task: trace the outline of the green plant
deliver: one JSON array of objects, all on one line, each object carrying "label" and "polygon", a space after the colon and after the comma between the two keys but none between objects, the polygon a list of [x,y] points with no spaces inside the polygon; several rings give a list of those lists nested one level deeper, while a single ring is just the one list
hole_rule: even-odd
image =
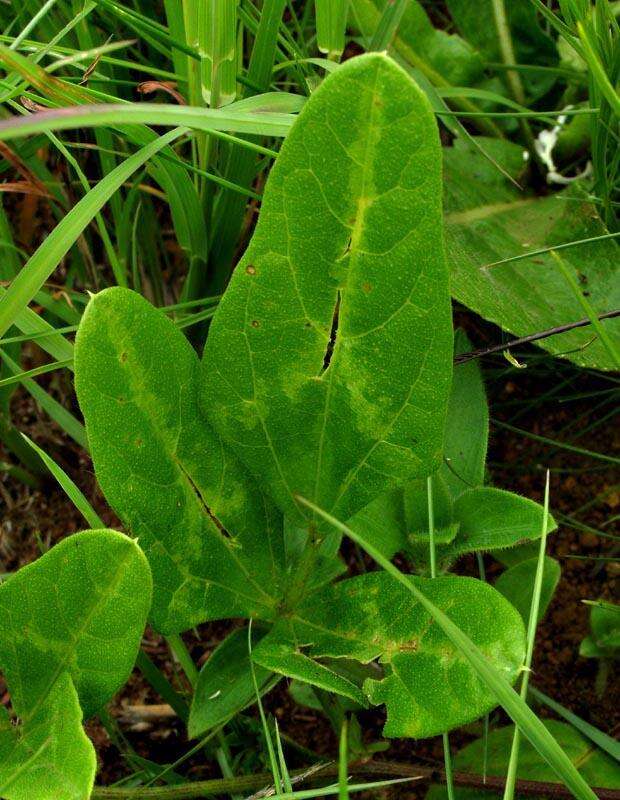
[{"label": "green plant", "polygon": [[[236,662],[217,657],[198,676],[189,725],[195,737],[250,702],[250,673],[257,689],[267,688],[276,672],[367,704],[387,704],[387,736],[427,736],[477,718],[498,702],[428,610],[443,609],[505,679],[515,681],[524,655],[524,627],[518,612],[487,583],[457,576],[414,579],[430,608],[382,571],[334,582],[344,569],[337,555],[339,536],[307,503],[349,519],[393,486],[426,476],[441,465],[444,420],[449,402],[452,347],[446,271],[441,234],[440,151],[434,121],[422,94],[400,69],[383,56],[371,55],[350,61],[325,82],[306,105],[270,175],[257,228],[214,317],[201,363],[175,324],[138,295],[120,287],[93,296],[80,323],[75,350],[76,386],[99,482],[111,505],[138,540],[150,563],[154,585],[150,623],[170,636],[208,619],[247,617],[262,621],[249,661],[235,635],[221,646]],[[522,515],[534,516],[506,541],[497,532],[467,547],[497,546],[540,535],[541,508],[515,498]],[[209,688],[218,673],[235,688],[211,710]],[[347,668],[347,662],[377,661],[381,667],[374,678]]]},{"label": "green plant", "polygon": [[[152,566],[155,588],[151,619],[158,629],[171,634],[207,619],[241,616],[260,618],[273,629],[253,648],[253,659],[268,670],[300,678],[361,702],[387,702],[391,735],[429,735],[483,712],[493,702],[437,630],[427,632],[429,617],[382,573],[330,584],[344,570],[337,556],[338,537],[297,502],[301,495],[347,519],[390,486],[438,466],[450,376],[451,330],[447,301],[447,279],[439,228],[439,149],[432,119],[420,93],[399,69],[380,56],[368,56],[343,66],[308,102],[268,180],[259,225],[212,322],[201,365],[174,325],[140,298],[121,288],[101,293],[91,301],[82,320],[76,344],[76,386],[100,483],[109,501],[140,541]],[[482,602],[497,608],[490,626],[467,629],[503,670],[516,677],[523,630],[513,611],[488,585],[456,577],[429,584],[428,591],[442,607],[452,604],[458,586],[460,621],[466,626],[471,608]],[[437,691],[433,651],[443,643],[454,679],[468,687],[464,701],[451,689],[451,714],[431,694]],[[385,679],[359,686],[338,671],[338,657],[367,662],[380,656]],[[428,679],[428,691],[419,693],[418,712],[403,706],[397,668],[401,661],[410,685]],[[401,628],[385,629],[386,615],[396,602],[404,608]],[[405,202],[408,214],[393,215]]]},{"label": "green plant", "polygon": [[[595,748],[571,726],[564,723],[551,720],[544,723],[563,748],[580,772],[588,782],[601,788],[616,789],[620,778],[620,768],[617,761]],[[490,735],[486,744],[482,739],[478,739],[463,748],[454,758],[454,769],[479,774],[482,762],[487,764],[486,776],[503,776],[507,770],[510,745],[514,731],[514,727],[505,727],[494,730]],[[520,778],[554,784],[556,775],[541,758],[538,752],[526,742],[522,747],[518,773]],[[458,788],[455,793],[458,800],[472,800],[481,796],[478,790]],[[426,795],[427,800],[444,800],[447,796],[445,789],[437,786],[431,788]],[[493,793],[485,792],[485,796],[493,797]]]},{"label": "green plant", "polygon": [[[459,556],[540,538],[546,515],[538,504],[483,484],[488,418],[481,379],[474,365],[459,365],[450,391],[453,355],[448,280],[442,233],[441,149],[431,109],[421,90],[388,58],[370,54],[338,67],[306,103],[294,93],[267,93],[277,47],[289,53],[304,85],[303,49],[280,32],[283,2],[264,2],[260,18],[251,4],[239,4],[238,13],[256,37],[248,71],[241,76],[260,96],[232,104],[237,90],[235,21],[219,32],[203,25],[208,3],[166,3],[168,27],[106,0],[105,13],[121,16],[155,51],[174,58],[175,76],[193,107],[127,103],[101,108],[102,93],[59,79],[8,47],[1,50],[10,97],[32,85],[49,105],[89,105],[68,114],[61,109],[0,125],[4,138],[93,124],[106,176],[64,219],[13,281],[0,307],[0,331],[16,323],[27,334],[55,334],[45,344],[60,366],[73,366],[88,439],[78,421],[64,415],[65,428],[91,450],[100,486],[136,542],[107,530],[74,535],[0,587],[0,601],[19,608],[16,592],[43,627],[35,633],[17,617],[0,640],[0,660],[21,725],[15,729],[2,720],[0,790],[8,799],[89,796],[95,763],[79,722],[102,706],[128,675],[147,614],[180,659],[194,690],[190,713],[176,700],[192,736],[215,736],[220,726],[286,675],[346,699],[332,702],[341,737],[340,796],[346,796],[347,753],[362,751],[345,709],[386,704],[386,736],[428,736],[476,719],[501,701],[578,797],[591,797],[580,775],[510,687],[521,670],[525,653],[524,600],[515,596],[506,571],[501,592],[482,581],[444,574]],[[215,314],[210,300],[201,320],[213,316],[202,361],[176,324],[128,286],[163,300],[159,249],[135,236],[142,218],[157,228],[148,199],[138,201],[139,181],[146,168],[168,195],[176,234],[188,266],[180,306],[202,305],[204,288],[224,288],[246,203],[257,170],[256,153],[271,159],[275,152],[241,136],[288,136],[265,187],[259,223]],[[96,293],[83,313],[74,350],[53,326],[28,313],[28,304],[91,219],[96,222],[119,287]],[[338,519],[383,553],[407,552],[416,575],[406,576],[388,569],[343,579]],[[251,631],[232,632],[197,675],[177,635],[204,620],[251,618]],[[37,576],[64,564],[72,579],[57,592],[72,623],[60,641],[50,625]],[[106,681],[88,678],[99,630],[124,645],[110,648]],[[336,19],[321,27],[319,44],[333,57],[344,47],[344,2]],[[276,787],[291,788],[276,728],[276,748],[264,724]],[[87,545],[96,549],[102,591],[94,593],[81,556]],[[395,32],[404,4],[382,14],[374,44]],[[116,255],[99,214],[108,200],[120,233]],[[117,166],[110,131],[140,147]],[[114,607],[84,608],[77,602],[85,593],[101,602],[113,595]],[[158,138],[145,123],[180,124],[182,128]],[[127,550],[122,580],[114,571],[117,550]],[[172,143],[191,147],[191,170]],[[419,16],[427,41],[444,45]],[[68,476],[41,457],[66,488]],[[119,190],[136,172],[135,182],[121,201]],[[66,761],[69,768],[56,781],[56,766]],[[458,335],[457,356],[470,346]],[[19,376],[19,366],[8,357],[3,362]],[[83,513],[91,514],[85,499],[76,493]],[[452,39],[476,62],[474,50]],[[364,531],[372,516],[382,527]],[[502,135],[493,122],[481,129]],[[131,232],[122,217],[135,216]]]},{"label": "green plant", "polygon": [[135,542],[120,533],[109,530],[95,530],[78,533],[62,541],[33,564],[28,565],[0,585],[0,608],[4,622],[0,634],[0,665],[10,691],[12,708],[21,723],[13,726],[4,707],[0,719],[0,795],[8,800],[29,800],[34,797],[79,800],[89,797],[95,776],[96,760],[93,746],[81,728],[82,716],[89,717],[102,708],[127,679],[134,664],[150,605],[152,584],[149,565]]},{"label": "green plant", "polygon": [[[503,548],[512,548],[540,537],[543,515],[542,506],[516,494],[484,485],[488,430],[488,411],[483,381],[476,361],[455,366],[447,417],[443,462],[432,478],[432,487],[435,552],[439,568],[446,571],[459,556],[474,552],[494,551],[501,560]],[[416,572],[424,574],[430,570],[429,549],[430,528],[426,481],[416,480],[381,496],[351,518],[349,526],[389,558],[400,552],[408,556]],[[465,335],[457,330],[455,345],[456,358],[472,347]],[[550,515],[547,525],[548,533],[556,528],[556,523]]]}]

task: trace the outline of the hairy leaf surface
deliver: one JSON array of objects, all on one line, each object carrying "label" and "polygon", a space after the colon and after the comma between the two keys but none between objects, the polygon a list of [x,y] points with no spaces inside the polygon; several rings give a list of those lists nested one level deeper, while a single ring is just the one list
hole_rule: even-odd
[{"label": "hairy leaf surface", "polygon": [[[263,639],[254,652],[255,659],[265,666],[319,686],[323,685],[311,672],[310,665],[314,664],[317,674],[329,668],[315,660],[327,657],[356,659],[364,663],[378,658],[386,674],[382,680],[366,680],[363,690],[373,704],[386,703],[388,719],[384,732],[387,736],[427,737],[476,719],[495,705],[494,698],[481,684],[476,674],[429,615],[406,589],[384,572],[374,572],[337,583],[311,596],[294,612],[277,624],[272,633]],[[432,579],[413,578],[429,599],[450,616],[510,682],[515,679],[524,655],[525,639],[523,623],[517,611],[489,585],[470,578],[449,576]],[[339,690],[333,682],[328,688],[359,701],[359,693]],[[305,665],[307,670],[295,669],[296,664]]]},{"label": "hairy leaf surface", "polygon": [[[459,531],[450,549],[450,555],[457,556],[465,553],[513,546],[527,540],[539,539],[543,528],[544,510],[540,504],[511,492],[491,487],[479,487],[462,493],[454,504],[454,520],[459,523]],[[557,525],[553,517],[549,515],[547,521],[547,534],[556,529]]]},{"label": "hairy leaf surface", "polygon": [[[572,726],[555,720],[544,720],[544,724],[590,786],[617,788],[620,783],[620,766],[576,731]],[[514,730],[513,725],[490,731],[488,739],[487,764],[487,775],[505,777],[508,766]],[[517,779],[558,782],[557,775],[538,753],[530,742],[522,737],[520,747],[517,774]],[[481,767],[484,762],[484,739],[478,739],[465,747],[454,757],[453,764],[455,770],[468,773],[481,774]],[[486,791],[464,788],[455,788],[456,800],[480,800],[497,796]],[[447,793],[444,787],[435,787],[430,788],[425,800],[445,800]],[[525,797],[517,793],[517,798]]]},{"label": "hairy leaf surface", "polygon": [[[445,170],[444,193],[447,250],[452,269],[451,288],[455,299],[519,337],[585,318],[584,310],[549,253],[517,261],[486,267],[494,262],[543,248],[607,234],[595,208],[575,186],[548,197],[528,196],[511,184],[475,149],[456,140],[455,147],[444,149]],[[595,311],[600,314],[620,307],[620,286],[618,263],[618,246],[614,240],[604,240],[562,250],[561,256],[575,276]],[[589,326],[540,340],[537,344],[553,354],[563,355],[581,366],[610,370],[617,368],[610,356]],[[513,176],[523,169],[522,148],[509,142],[481,139],[485,149]],[[611,319],[601,323],[620,348],[620,319]]]},{"label": "hairy leaf surface", "polygon": [[21,569],[0,586],[0,613],[3,623],[0,629],[0,667],[6,679],[15,711],[22,717],[28,717],[41,707],[61,674],[67,671],[73,679],[85,717],[89,717],[104,705],[126,681],[134,664],[150,605],[152,584],[149,567],[143,553],[134,541],[117,532],[103,529],[81,532],[63,540],[35,562]]},{"label": "hairy leaf surface", "polygon": [[207,619],[236,616],[271,617],[276,601],[282,557],[281,518],[257,487],[256,482],[200,415],[197,400],[198,358],[183,334],[164,314],[134,292],[114,287],[95,295],[86,309],[76,340],[76,390],[84,417],[97,477],[108,501],[139,540],[151,565],[154,581],[153,624],[163,632],[181,631]]},{"label": "hairy leaf surface", "polygon": [[82,714],[75,688],[68,673],[63,673],[55,683],[46,699],[29,719],[16,726],[12,724],[4,707],[0,707],[0,796],[6,800],[86,800],[90,797],[96,770],[96,755],[92,744],[84,732],[81,724]]},{"label": "hairy leaf surface", "polygon": [[260,218],[249,248],[237,268],[212,323],[203,360],[203,409],[217,429],[292,519],[307,516],[294,500],[298,493],[345,520],[389,487],[436,468],[439,462],[450,377],[451,327],[441,221],[441,157],[436,125],[425,97],[404,72],[385,56],[374,54],[351,59],[326,79],[308,101],[285,142],[266,185]]}]

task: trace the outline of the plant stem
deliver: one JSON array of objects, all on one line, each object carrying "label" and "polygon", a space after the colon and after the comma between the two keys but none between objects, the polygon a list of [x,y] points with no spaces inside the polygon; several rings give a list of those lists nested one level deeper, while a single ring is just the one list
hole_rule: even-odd
[{"label": "plant stem", "polygon": [[[92,800],[189,800],[213,795],[228,794],[232,792],[250,792],[272,785],[272,776],[268,773],[238,776],[233,779],[215,779],[175,785],[152,787],[119,788],[95,787],[91,796]],[[383,777],[416,777],[425,782],[442,783],[446,780],[444,770],[423,766],[417,766],[405,763],[373,761],[348,765],[348,773],[355,776],[372,778]],[[572,792],[560,783],[524,780],[519,780],[516,784],[517,793],[524,796],[560,798],[573,798]],[[488,776],[485,783],[481,775],[455,772],[452,780],[456,786],[490,790],[496,793],[504,788],[506,782],[502,777]],[[313,783],[319,778],[331,779],[338,776],[339,764],[327,764],[321,771],[312,775]],[[599,800],[620,800],[620,790],[592,787]],[[304,770],[297,770],[290,773],[294,777],[303,774]]]},{"label": "plant stem", "polygon": [[[539,332],[515,339],[506,343],[496,345],[456,356],[454,360],[455,365],[465,363],[470,360],[478,358],[498,352],[502,352],[507,349],[524,344],[533,342],[565,332],[592,324],[592,319],[589,317],[581,320],[552,328]],[[614,318],[620,316],[620,309],[618,309],[598,315],[597,321]]]},{"label": "plant stem", "polygon": [[190,684],[193,690],[195,688],[198,678],[199,672],[184,642],[179,634],[172,634],[166,637],[166,639],[172,653],[178,661]]},{"label": "plant stem", "polygon": [[[504,0],[491,0],[502,60],[507,65],[517,63],[514,51]],[[512,96],[520,105],[525,105],[525,94],[522,81],[519,73],[513,70],[507,70],[506,76]],[[519,124],[532,159],[537,158],[531,127],[526,119],[520,119]]]}]

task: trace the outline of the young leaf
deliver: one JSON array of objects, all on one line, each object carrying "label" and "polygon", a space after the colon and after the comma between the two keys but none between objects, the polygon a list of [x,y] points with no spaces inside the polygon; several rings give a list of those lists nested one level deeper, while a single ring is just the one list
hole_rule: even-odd
[{"label": "young leaf", "polygon": [[[495,588],[508,599],[519,612],[527,624],[529,617],[538,558],[532,558],[521,562],[503,572],[495,583]],[[543,618],[554,594],[561,576],[561,568],[559,562],[550,557],[546,556],[544,562],[544,567],[539,606],[538,621]]]},{"label": "young leaf", "polygon": [[[255,690],[251,672],[248,645],[248,633],[244,627],[233,631],[214,651],[209,657],[200,672],[192,700],[188,725],[188,735],[195,739],[255,702]],[[258,685],[263,689],[273,685],[271,673],[256,664],[255,672]],[[252,633],[255,647],[261,637],[257,628],[253,628]]]},{"label": "young leaf", "polygon": [[[375,572],[337,583],[312,595],[286,619],[281,620],[256,648],[254,658],[260,664],[322,687],[311,672],[310,665],[319,673],[328,667],[314,660],[327,657],[352,658],[366,663],[378,658],[385,672],[383,680],[366,680],[363,690],[373,704],[386,703],[388,716],[384,734],[391,737],[428,737],[476,719],[495,706],[494,696],[480,683],[475,672],[419,602],[402,586],[385,573]],[[525,652],[525,636],[523,622],[513,607],[490,586],[474,579],[450,576],[429,580],[418,578],[412,579],[436,605],[446,611],[450,617],[477,645],[498,670],[510,681],[515,680]],[[359,702],[359,694],[340,690],[334,682],[329,688]],[[308,667],[307,672],[293,667],[302,662]]]},{"label": "young leaf", "polygon": [[[620,781],[620,767],[606,754],[594,747],[572,727],[564,723],[553,720],[545,720],[544,725],[557,741],[589,785],[604,788],[617,788]],[[500,777],[505,775],[508,763],[514,726],[507,726],[491,732],[488,738],[487,761],[487,775]],[[557,782],[557,774],[542,758],[529,741],[523,740],[521,744],[517,777],[522,779],[549,782]],[[480,774],[484,755],[484,743],[481,738],[464,747],[455,757],[453,764],[456,771]],[[474,800],[480,797],[480,790],[464,789],[458,788],[455,793],[456,800]],[[430,789],[426,796],[426,800],[444,800],[448,797],[445,788],[435,786]],[[489,792],[484,792],[485,796],[494,797]]]},{"label": "young leaf", "polygon": [[0,631],[0,667],[6,679],[16,714],[26,718],[38,712],[62,673],[68,672],[73,679],[85,717],[89,717],[104,705],[125,682],[134,664],[151,600],[151,575],[146,559],[135,542],[119,532],[102,529],[82,532],[65,539],[36,561],[20,570],[0,585],[0,611],[3,621]]},{"label": "young leaf", "polygon": [[[543,523],[544,508],[535,502],[511,492],[489,487],[480,487],[463,492],[454,504],[454,520],[459,523],[459,532],[449,550],[452,557],[475,551],[511,547],[525,540],[539,539]],[[554,531],[558,525],[550,514],[548,520],[548,532]]]},{"label": "young leaf", "polygon": [[55,682],[48,696],[32,716],[16,726],[12,724],[4,707],[0,707],[0,796],[6,800],[86,800],[90,797],[94,781],[96,766],[95,749],[81,727],[82,713],[75,688],[69,674],[63,672]]},{"label": "young leaf", "polygon": [[425,475],[439,464],[450,376],[451,326],[441,228],[440,190],[441,168],[437,128],[427,100],[404,72],[385,56],[373,54],[351,59],[329,76],[308,101],[286,140],[266,186],[259,223],[212,322],[203,360],[203,409],[216,428],[291,518],[308,517],[294,499],[300,493],[346,519],[379,494],[415,475]]},{"label": "young leaf", "polygon": [[86,308],[76,339],[75,354],[76,390],[85,421],[98,481],[108,501],[139,540],[152,568],[155,594],[150,618],[160,632],[179,632],[207,619],[237,616],[272,617],[278,597],[282,555],[282,522],[278,513],[259,491],[255,482],[199,414],[197,399],[198,358],[188,342],[171,320],[134,292],[116,287],[95,295]]},{"label": "young leaf", "polygon": [[[449,489],[454,500],[465,490],[483,485],[484,479],[488,437],[489,419],[485,388],[477,359],[456,366],[454,372],[447,417],[444,452],[444,463],[441,468],[441,474]],[[455,336],[455,356],[474,349],[463,330],[457,330]]]},{"label": "young leaf", "polygon": [[[536,250],[606,235],[607,231],[584,192],[574,186],[558,194],[545,197],[528,196],[508,182],[481,154],[457,140],[454,147],[444,150],[445,171],[444,192],[447,251],[452,268],[451,285],[454,298],[511,333],[522,336],[581,319],[585,316],[582,307],[549,253],[535,254]],[[617,278],[618,244],[608,238],[567,248],[562,251],[562,259],[575,270],[593,308],[599,314],[620,306],[620,282]],[[606,350],[590,328],[586,327],[543,339],[536,343],[553,354],[562,354],[579,365],[610,370],[616,368]],[[514,176],[523,170],[523,148],[510,142],[480,139],[486,151]],[[618,348],[620,340],[620,319],[610,319],[601,323]]]}]

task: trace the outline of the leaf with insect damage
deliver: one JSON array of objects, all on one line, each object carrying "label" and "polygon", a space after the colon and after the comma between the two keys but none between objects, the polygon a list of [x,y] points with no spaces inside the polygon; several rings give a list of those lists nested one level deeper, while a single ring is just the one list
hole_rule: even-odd
[{"label": "leaf with insect damage", "polygon": [[372,54],[349,60],[326,80],[307,102],[286,141],[266,185],[260,218],[249,248],[238,265],[212,322],[203,359],[202,406],[212,424],[291,519],[310,521],[311,517],[294,499],[300,494],[345,520],[379,494],[416,475],[425,475],[439,465],[451,370],[452,337],[447,273],[443,249],[441,218],[441,155],[435,118],[423,94],[400,68],[384,55]]},{"label": "leaf with insect damage", "polygon": [[161,312],[131,290],[112,288],[99,293],[88,304],[77,335],[75,358],[76,388],[86,427],[98,481],[107,499],[141,544],[151,566],[154,582],[154,596],[150,619],[161,632],[179,632],[207,619],[237,616],[272,617],[278,600],[282,554],[282,518],[258,488],[257,484],[199,413],[197,398],[198,358],[182,332]]},{"label": "leaf with insect damage", "polygon": [[[386,703],[388,718],[383,734],[392,737],[427,737],[472,721],[494,707],[496,700],[482,684],[469,663],[407,589],[383,572],[374,572],[333,584],[308,597],[297,609],[281,620],[254,650],[254,659],[264,667],[337,692],[358,701],[366,696],[372,704]],[[412,578],[428,598],[448,615],[509,681],[516,679],[525,651],[524,625],[518,612],[491,586],[475,579],[453,576],[432,579]],[[366,679],[362,691],[343,685],[344,679],[323,661],[327,659],[355,659],[366,664],[377,659],[384,671],[383,679]]]}]

